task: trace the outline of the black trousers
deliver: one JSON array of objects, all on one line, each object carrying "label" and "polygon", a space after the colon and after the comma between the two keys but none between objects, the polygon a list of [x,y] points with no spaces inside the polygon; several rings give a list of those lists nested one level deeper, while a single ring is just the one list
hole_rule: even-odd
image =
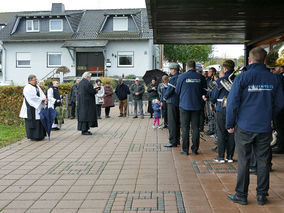
[{"label": "black trousers", "polygon": [[75,102],[71,102],[71,117],[75,117],[76,103]]},{"label": "black trousers", "polygon": [[105,116],[109,116],[110,112],[110,107],[105,107]]},{"label": "black trousers", "polygon": [[284,109],[282,109],[280,113],[277,115],[273,121],[274,121],[274,125],[277,132],[277,141],[275,146],[276,146],[280,149],[278,150],[284,151]]},{"label": "black trousers", "polygon": [[192,152],[197,152],[199,148],[200,138],[199,125],[200,127],[200,110],[196,111],[190,111],[180,108],[180,114],[182,133],[182,142],[183,140],[182,147],[183,151],[188,152],[189,150],[189,139],[190,125],[191,123],[192,133],[192,144],[191,148]]},{"label": "black trousers", "polygon": [[179,111],[179,107],[173,104],[168,104],[167,107],[168,122],[169,136],[169,143],[176,145],[180,144],[180,122]]},{"label": "black trousers", "polygon": [[200,121],[199,128],[200,132],[203,132],[204,131],[204,127],[206,118],[204,110],[204,106],[202,110],[200,110]]},{"label": "black trousers", "polygon": [[270,143],[272,139],[272,132],[262,133],[258,133],[248,132],[244,130],[237,126],[236,125],[235,132],[235,138],[238,157],[238,171],[236,189],[235,189],[238,196],[243,197],[247,197],[248,193],[249,181],[250,183],[249,176],[249,168],[252,150],[253,148],[257,164],[257,195],[267,195],[269,188],[269,181],[270,147]]},{"label": "black trousers", "polygon": [[211,103],[212,102],[208,101],[206,103],[206,112],[208,120],[208,125],[209,131],[216,133],[216,129],[215,110],[210,110],[210,107]]},{"label": "black trousers", "polygon": [[233,158],[235,147],[234,134],[232,134],[228,133],[228,132],[225,125],[226,125],[226,116],[220,112],[217,111],[216,114],[217,127],[218,149],[218,157],[222,159],[224,159],[225,155],[225,150],[227,154],[227,158]]},{"label": "black trousers", "polygon": [[164,125],[167,126],[168,126],[168,119],[167,108],[167,104],[164,100],[163,102],[163,106],[162,106],[164,121]]},{"label": "black trousers", "polygon": [[101,110],[102,104],[96,104],[97,113],[97,117],[100,118],[101,116]]}]

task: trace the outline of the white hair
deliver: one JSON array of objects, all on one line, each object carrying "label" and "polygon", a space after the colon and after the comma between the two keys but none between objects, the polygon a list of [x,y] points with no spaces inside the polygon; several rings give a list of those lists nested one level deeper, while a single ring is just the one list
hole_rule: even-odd
[{"label": "white hair", "polygon": [[82,78],[92,77],[90,76],[93,75],[89,72],[84,72],[82,76]]}]

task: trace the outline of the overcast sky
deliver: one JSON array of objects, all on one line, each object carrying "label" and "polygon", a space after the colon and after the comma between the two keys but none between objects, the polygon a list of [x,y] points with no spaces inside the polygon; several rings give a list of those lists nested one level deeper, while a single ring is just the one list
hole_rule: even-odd
[{"label": "overcast sky", "polygon": [[[146,8],[145,0],[1,0],[2,3],[0,8],[0,12],[6,12],[27,11],[31,11],[50,10],[52,3],[63,3],[66,10],[93,9],[103,9],[126,8]],[[215,45],[213,55],[216,57],[233,58],[237,58],[241,55],[244,55],[243,50],[244,49],[243,45]]]}]

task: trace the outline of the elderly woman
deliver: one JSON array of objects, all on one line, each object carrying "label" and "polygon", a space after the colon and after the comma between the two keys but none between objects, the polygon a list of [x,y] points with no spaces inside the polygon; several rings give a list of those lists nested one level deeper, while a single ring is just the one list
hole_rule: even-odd
[{"label": "elderly woman", "polygon": [[105,108],[105,116],[106,118],[110,118],[109,113],[110,115],[110,108],[113,107],[114,107],[114,102],[112,97],[113,93],[113,89],[110,84],[110,81],[107,81],[105,86],[104,87],[104,105],[103,103],[102,107]]},{"label": "elderly woman", "polygon": [[90,127],[98,127],[97,119],[97,115],[96,104],[95,95],[98,91],[99,89],[98,88],[94,89],[92,84],[90,83],[91,77],[91,73],[87,72],[86,72],[82,75],[82,79],[78,85],[78,94],[77,98],[78,104],[77,108],[78,112],[78,130],[82,130],[82,135],[91,135],[93,134],[89,131],[88,131]]}]

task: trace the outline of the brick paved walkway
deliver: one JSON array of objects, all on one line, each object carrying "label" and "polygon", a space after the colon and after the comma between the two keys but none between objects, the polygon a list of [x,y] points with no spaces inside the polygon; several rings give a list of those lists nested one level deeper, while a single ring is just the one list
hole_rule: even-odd
[{"label": "brick paved walkway", "polygon": [[211,160],[216,156],[210,149],[214,147],[212,138],[205,137],[201,142],[200,156],[183,156],[178,153],[179,148],[164,148],[163,144],[167,143],[168,134],[167,130],[152,129],[152,119],[119,118],[112,108],[112,118],[99,120],[99,128],[92,129],[93,136],[82,136],[76,129],[76,120],[67,120],[61,131],[52,132],[51,142],[47,140],[40,142],[24,140],[0,150],[0,211],[16,213],[21,212],[55,212],[66,213],[79,212],[103,213],[136,212],[174,213],[239,212],[284,212],[284,155],[275,155],[273,162],[275,171],[271,175],[271,187],[268,205],[258,206],[255,199],[256,176],[252,174],[248,202],[249,206],[243,206],[229,202],[226,198],[228,192],[234,192],[236,177],[236,163],[220,165],[216,164]]}]

